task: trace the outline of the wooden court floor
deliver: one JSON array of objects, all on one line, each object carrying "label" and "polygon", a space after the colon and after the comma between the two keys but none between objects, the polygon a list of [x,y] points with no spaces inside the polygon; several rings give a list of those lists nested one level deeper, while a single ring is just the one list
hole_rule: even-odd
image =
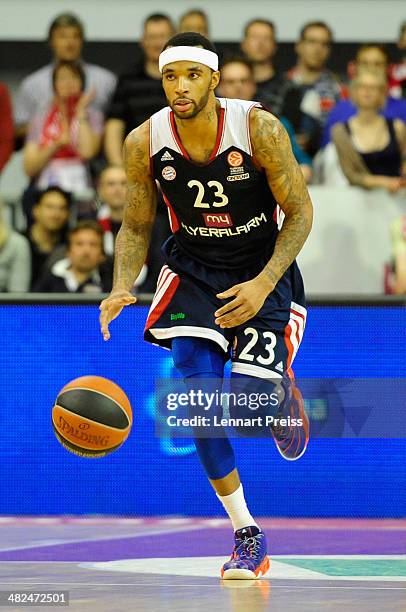
[{"label": "wooden court floor", "polygon": [[[88,612],[163,611],[201,611],[214,610],[242,612],[261,612],[268,609],[277,612],[353,611],[358,612],[406,612],[406,521],[399,520],[289,519],[261,519],[261,525],[267,533],[272,568],[266,577],[255,581],[221,581],[219,567],[229,556],[232,546],[232,535],[228,521],[223,519],[169,518],[137,519],[45,517],[0,517],[0,591],[15,590],[69,592],[69,610]],[[0,606],[0,610],[24,610],[28,606]],[[35,606],[39,610],[46,610],[45,606]]]}]

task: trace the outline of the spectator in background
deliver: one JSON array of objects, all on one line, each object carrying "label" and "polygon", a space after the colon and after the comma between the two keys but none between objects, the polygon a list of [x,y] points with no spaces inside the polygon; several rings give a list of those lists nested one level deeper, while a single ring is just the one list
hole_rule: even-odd
[{"label": "spectator in background", "polygon": [[122,165],[122,148],[125,137],[128,133],[166,105],[167,101],[162,88],[162,76],[159,70],[158,62],[160,53],[165,43],[174,33],[174,27],[170,18],[161,14],[152,14],[144,21],[143,34],[140,44],[144,55],[142,63],[136,66],[132,71],[122,75],[119,79],[108,114],[105,133],[105,154],[109,165]]},{"label": "spectator in background", "polygon": [[80,64],[61,60],[55,67],[53,73],[54,100],[50,106],[40,114],[36,115],[30,125],[24,152],[24,168],[28,176],[35,181],[35,187],[43,190],[54,184],[69,192],[80,192],[92,186],[88,163],[99,151],[103,128],[103,121],[101,113],[90,106],[93,95],[92,90],[84,94],[84,74]]},{"label": "spectator in background", "polygon": [[203,11],[199,9],[192,9],[183,14],[180,18],[179,23],[179,27],[178,29],[179,33],[188,32],[195,32],[200,34],[207,38],[210,38],[209,33],[209,23],[207,14]]},{"label": "spectator in background", "polygon": [[326,64],[329,57],[333,40],[332,32],[328,25],[323,22],[310,22],[303,27],[300,34],[300,39],[295,48],[298,58],[298,64],[288,72],[289,79],[299,87],[302,95],[300,108],[301,112],[299,120],[292,119],[299,144],[312,156],[318,151],[321,141],[322,129],[327,119],[328,114],[341,98],[344,92],[335,75],[326,68]]},{"label": "spectator in background", "polygon": [[332,130],[332,136],[342,169],[351,185],[355,185],[367,189],[384,188],[391,193],[395,193],[402,187],[406,185],[406,181],[402,174],[402,155],[406,150],[406,124],[399,120],[386,119],[379,112],[385,101],[387,86],[387,81],[382,71],[372,71],[368,69],[359,69],[351,85],[351,93],[353,102],[357,110],[356,114],[346,122],[336,124]]},{"label": "spectator in background", "polygon": [[27,292],[29,288],[31,263],[30,258],[30,250],[28,242],[26,238],[8,227],[3,217],[3,205],[0,200],[0,292]]},{"label": "spectator in background", "polygon": [[14,151],[14,132],[11,103],[9,93],[5,84],[0,82],[0,174]]},{"label": "spectator in background", "polygon": [[104,232],[104,250],[107,255],[114,255],[114,250],[115,240],[122,223],[127,192],[127,180],[125,170],[120,166],[108,166],[100,173],[98,181],[98,197],[101,205],[97,217],[98,221]]},{"label": "spectator in background", "polygon": [[[245,58],[230,58],[223,63],[221,70],[221,79],[218,90],[219,95],[229,98],[236,98],[246,100],[257,100],[253,66]],[[286,128],[290,138],[293,152],[297,161],[300,165],[306,181],[310,180],[312,174],[311,159],[302,151],[297,143],[293,129],[289,121],[284,117],[278,117]]]},{"label": "spectator in background", "polygon": [[52,22],[49,28],[48,42],[53,54],[53,62],[33,73],[23,80],[18,91],[15,113],[15,121],[17,128],[17,137],[25,138],[28,124],[33,120],[34,116],[42,112],[51,102],[54,94],[53,87],[53,72],[56,63],[61,61],[66,62],[79,62],[85,75],[86,91],[94,90],[94,97],[91,105],[104,115],[108,106],[116,84],[116,78],[114,74],[102,67],[84,62],[81,57],[84,40],[84,29],[80,20],[74,15],[70,13],[64,13],[57,16]]},{"label": "spectator in background", "polygon": [[103,230],[95,221],[81,221],[68,233],[68,244],[67,257],[54,263],[50,270],[43,275],[34,288],[35,292],[72,293],[102,293],[111,291],[112,281],[112,265],[105,266],[106,259],[103,249]]},{"label": "spectator in background", "polygon": [[69,216],[71,199],[69,194],[57,187],[51,187],[39,193],[37,200],[32,210],[34,221],[33,225],[29,228],[25,234],[29,242],[31,250],[31,290],[36,284],[42,275],[45,263],[50,256],[60,245],[65,244],[65,237]]},{"label": "spectator in background", "polygon": [[275,26],[273,22],[265,19],[252,19],[245,27],[243,40],[241,44],[241,49],[247,59],[251,62],[257,90],[256,94],[257,100],[264,104],[277,116],[284,113],[286,105],[296,109],[296,115],[299,111],[301,97],[300,93],[284,75],[275,71],[273,60],[277,50],[277,45],[275,35]]},{"label": "spectator in background", "polygon": [[[98,183],[98,197],[101,204],[98,214],[98,222],[104,232],[104,250],[107,255],[113,256],[116,237],[121,226],[123,218],[127,192],[127,179],[126,174],[123,168],[119,166],[108,166],[100,173]],[[147,277],[148,268],[145,263],[133,286],[137,287],[144,283]]]},{"label": "spectator in background", "polygon": [[[360,47],[357,52],[355,62],[351,63],[349,67],[349,73],[353,78],[359,69],[371,69],[377,71],[381,71],[386,77],[388,70],[388,55],[385,48],[381,45],[375,44],[365,44]],[[353,101],[349,99],[340,101],[334,108],[329,115],[324,129],[322,141],[322,146],[326,145],[330,142],[331,136],[331,130],[334,124],[346,121],[356,114],[357,110]],[[385,118],[390,119],[400,119],[406,122],[406,100],[396,98],[390,95],[386,92],[384,103],[380,111]]]},{"label": "spectator in background", "polygon": [[390,94],[395,98],[406,98],[406,21],[401,26],[397,46],[402,55],[401,61],[389,67],[389,80]]}]

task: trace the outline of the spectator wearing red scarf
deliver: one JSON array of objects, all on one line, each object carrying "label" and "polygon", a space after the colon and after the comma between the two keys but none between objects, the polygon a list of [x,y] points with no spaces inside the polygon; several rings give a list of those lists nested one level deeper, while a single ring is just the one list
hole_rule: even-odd
[{"label": "spectator wearing red scarf", "polygon": [[80,65],[74,62],[61,61],[56,66],[53,73],[54,100],[46,111],[36,116],[30,125],[26,143],[24,149],[24,167],[27,174],[35,183],[36,189],[46,189],[51,186],[57,186],[69,192],[80,192],[92,186],[88,165],[88,161],[96,155],[100,148],[103,126],[102,116],[100,112],[89,106],[94,96],[94,92],[83,93],[85,82],[84,74]]}]

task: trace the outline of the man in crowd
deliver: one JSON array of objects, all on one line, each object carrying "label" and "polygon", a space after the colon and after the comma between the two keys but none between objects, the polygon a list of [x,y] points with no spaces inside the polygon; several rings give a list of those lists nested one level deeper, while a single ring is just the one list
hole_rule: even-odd
[{"label": "man in crowd", "polygon": [[70,200],[70,195],[66,192],[57,187],[51,187],[39,193],[32,211],[34,222],[25,234],[29,242],[31,250],[31,289],[36,285],[43,273],[45,262],[57,248],[65,243],[65,233],[69,216]]},{"label": "man in crowd", "polygon": [[97,219],[104,232],[104,250],[106,254],[113,255],[115,240],[122,223],[127,191],[127,181],[125,172],[122,166],[108,166],[100,173],[98,183],[98,196],[101,206],[98,212]]},{"label": "man in crowd", "polygon": [[[127,179],[123,166],[108,166],[100,173],[98,183],[98,196],[101,206],[98,213],[98,222],[104,232],[104,251],[106,255],[113,256],[116,237],[120,228],[122,223],[127,193]],[[145,263],[134,285],[136,288],[146,281],[148,271],[148,267]],[[157,266],[162,262],[160,258]]]},{"label": "man in crowd", "polygon": [[267,19],[254,19],[245,26],[243,40],[241,44],[241,48],[246,58],[251,62],[257,89],[256,99],[268,107],[277,116],[284,113],[285,104],[299,108],[300,102],[299,92],[285,76],[275,70],[273,60],[277,50],[275,24]]},{"label": "man in crowd", "polygon": [[[366,68],[375,71],[384,73],[386,78],[388,71],[388,55],[385,48],[381,45],[377,44],[365,44],[358,49],[354,63],[350,67],[350,76],[354,77],[358,70]],[[343,123],[356,114],[357,111],[353,101],[348,99],[340,101],[332,110],[327,119],[323,133],[322,146],[325,146],[331,139],[331,128],[337,123]],[[400,119],[406,122],[406,100],[398,98],[388,95],[381,113],[388,119]]]},{"label": "man in crowd", "polygon": [[332,32],[328,25],[323,22],[309,22],[301,30],[300,39],[295,48],[298,59],[297,65],[288,72],[288,76],[301,90],[301,115],[298,123],[291,117],[299,143],[312,156],[319,150],[322,130],[326,121],[328,114],[341,98],[343,94],[343,89],[335,76],[325,67],[329,57],[333,38]]},{"label": "man in crowd", "polygon": [[180,19],[179,24],[179,32],[194,32],[199,33],[204,36],[208,38],[209,36],[209,25],[208,18],[207,14],[203,11],[199,9],[192,9],[183,14]]},{"label": "man in crowd", "polygon": [[116,84],[116,78],[114,74],[105,68],[85,62],[80,58],[84,41],[84,27],[80,20],[74,15],[70,13],[65,13],[57,16],[49,26],[48,40],[53,56],[52,62],[28,76],[22,82],[18,92],[15,113],[15,121],[17,128],[17,136],[21,138],[25,137],[28,124],[37,113],[45,106],[49,105],[53,97],[53,90],[52,75],[55,64],[59,61],[79,61],[84,72],[86,84],[86,92],[91,90],[95,93],[91,104],[104,114],[109,103]]},{"label": "man in crowd", "polygon": [[158,60],[161,49],[174,32],[174,27],[170,18],[162,14],[152,14],[145,20],[140,45],[143,52],[143,61],[130,72],[123,74],[119,79],[108,114],[105,133],[105,154],[109,165],[123,165],[122,154],[122,148],[125,137],[129,132],[142,123],[153,113],[166,106],[166,99],[162,87],[158,64]]},{"label": "man in crowd", "polygon": [[[221,78],[218,93],[223,97],[247,100],[258,100],[257,91],[257,86],[255,82],[253,67],[250,62],[243,58],[230,58],[224,62],[221,68]],[[285,127],[289,135],[291,141],[292,149],[296,159],[300,166],[306,181],[309,182],[312,175],[311,159],[301,150],[296,140],[292,126],[286,118],[282,116],[278,117]]]},{"label": "man in crowd", "polygon": [[111,262],[107,262],[103,249],[103,231],[96,221],[81,221],[68,233],[68,244],[67,257],[54,263],[50,270],[45,273],[33,289],[37,292],[54,293],[98,293],[111,291],[112,281],[112,269]]}]

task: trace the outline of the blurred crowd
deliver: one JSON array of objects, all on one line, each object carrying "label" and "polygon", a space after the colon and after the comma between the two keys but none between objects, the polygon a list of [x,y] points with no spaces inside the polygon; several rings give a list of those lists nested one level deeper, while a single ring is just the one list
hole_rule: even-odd
[{"label": "blurred crowd", "polygon": [[[166,104],[157,62],[163,45],[177,32],[196,31],[210,38],[208,17],[202,10],[192,10],[183,15],[176,27],[168,15],[152,14],[145,20],[140,44],[141,60],[127,72],[117,76],[102,66],[87,63],[81,58],[85,37],[84,27],[77,15],[66,13],[56,16],[49,27],[48,40],[53,56],[52,62],[24,78],[20,84],[13,108],[7,86],[0,82],[0,173],[16,149],[22,148],[26,186],[21,196],[26,228],[18,232],[7,224],[0,205],[0,292],[108,292],[112,284],[114,243],[121,224],[126,197],[126,180],[122,158],[122,145],[127,134]],[[335,74],[326,67],[334,47],[333,30],[324,22],[305,23],[295,44],[296,62],[285,74],[275,70],[274,59],[278,49],[275,23],[258,17],[245,25],[238,53],[232,56],[220,51],[222,62],[218,96],[259,101],[282,121],[291,139],[292,149],[307,182],[335,186],[354,185],[364,189],[384,189],[392,195],[406,189],[406,22],[399,29],[397,62],[391,62],[384,46],[374,43],[360,45],[344,76]],[[159,202],[155,227],[147,260],[134,286],[134,291],[153,292],[162,262],[160,246],[170,231],[164,202]],[[406,293],[406,216],[396,220],[392,228],[393,258],[387,292]]]}]

